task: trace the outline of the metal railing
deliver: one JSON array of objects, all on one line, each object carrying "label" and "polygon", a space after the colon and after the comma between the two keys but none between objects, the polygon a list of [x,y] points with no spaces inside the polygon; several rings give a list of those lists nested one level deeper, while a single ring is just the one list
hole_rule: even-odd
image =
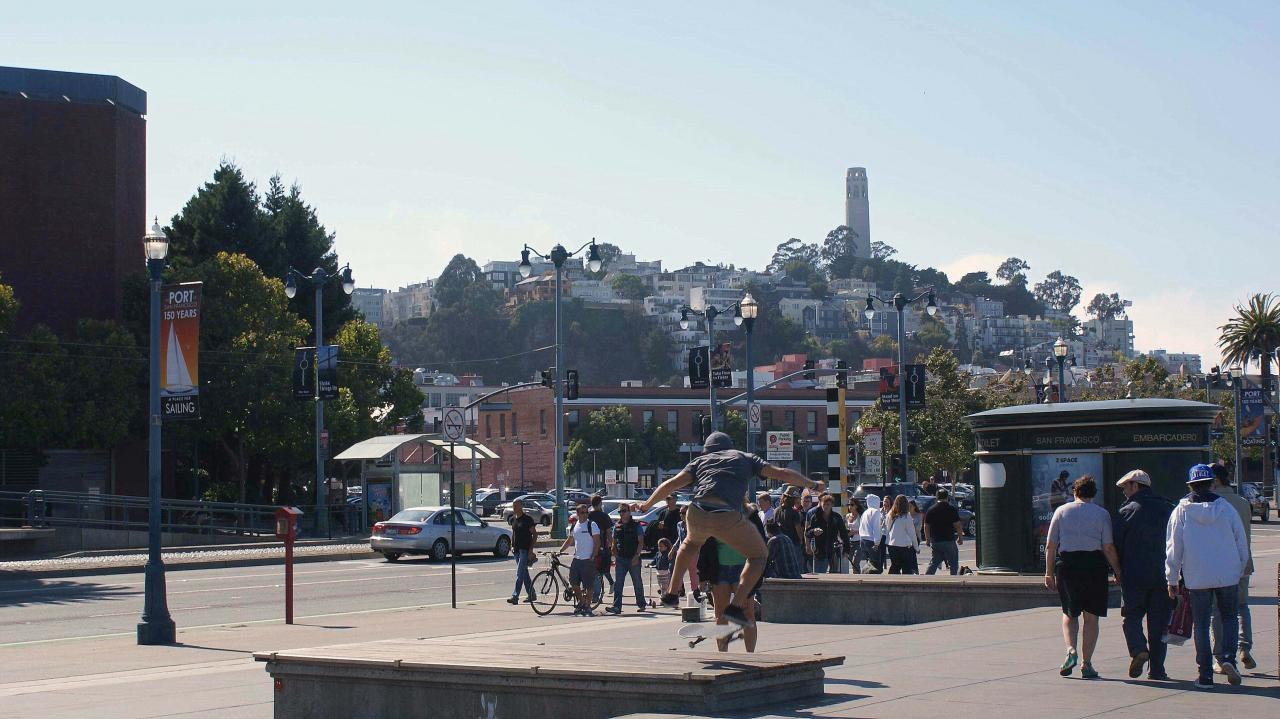
[{"label": "metal railing", "polygon": [[[40,490],[25,492],[0,492],[0,526],[69,527],[147,532],[149,501],[145,496],[112,495]],[[202,535],[240,536],[250,541],[274,538],[276,505],[264,505],[161,498],[161,528],[163,532]],[[329,515],[327,537],[361,534],[367,531],[362,507],[350,505],[332,505],[325,508]],[[315,537],[316,506],[298,505],[304,511],[303,536]]]}]

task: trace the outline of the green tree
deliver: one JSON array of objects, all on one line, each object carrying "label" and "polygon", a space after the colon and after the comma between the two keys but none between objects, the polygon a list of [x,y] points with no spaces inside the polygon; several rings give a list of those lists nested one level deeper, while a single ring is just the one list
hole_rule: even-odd
[{"label": "green tree", "polygon": [[782,272],[787,264],[795,260],[802,260],[812,265],[819,260],[819,247],[814,244],[807,244],[797,238],[791,238],[777,246],[767,269],[770,272],[775,273]]},{"label": "green tree", "polygon": [[1,275],[0,277],[0,339],[4,338],[6,334],[12,327],[15,321],[20,305],[11,286],[3,284]]},{"label": "green tree", "polygon": [[614,292],[624,299],[635,301],[641,301],[650,294],[649,288],[639,276],[620,273],[611,278],[610,285]]},{"label": "green tree", "polygon": [[1010,285],[1018,285],[1025,286],[1027,282],[1027,278],[1025,272],[1030,269],[1030,265],[1025,261],[1016,257],[1008,257],[998,268],[996,274],[997,279],[1003,280]]},{"label": "green tree", "polygon": [[1097,293],[1088,304],[1086,310],[1087,314],[1101,320],[1113,319],[1124,311],[1125,307],[1124,300],[1116,293],[1107,294]]},{"label": "green tree", "polygon": [[896,249],[886,243],[879,241],[872,241],[870,247],[870,254],[873,259],[880,260],[887,260],[897,253]]},{"label": "green tree", "polygon": [[859,242],[865,239],[858,236],[856,232],[846,226],[842,225],[833,229],[827,234],[822,243],[819,258],[825,266],[833,268],[849,266],[856,257],[856,250]]},{"label": "green tree", "polygon": [[896,341],[889,334],[882,334],[874,337],[870,343],[869,348],[873,356],[877,357],[892,358],[896,358],[898,345]]},{"label": "green tree", "polygon": [[607,242],[605,243],[598,243],[597,247],[599,252],[602,263],[601,271],[593,273],[588,269],[584,269],[584,275],[588,278],[594,280],[604,280],[617,258],[622,254],[622,250],[617,246]]},{"label": "green tree", "polygon": [[[596,467],[601,471],[611,468],[618,469],[623,466],[624,455],[623,446],[617,439],[636,439],[632,425],[630,410],[622,406],[609,406],[588,413],[584,421],[580,422],[566,453],[564,470],[567,475],[591,471],[592,459],[589,447],[601,450],[596,458]],[[641,453],[644,449],[643,443],[637,442],[627,448],[627,463],[636,466],[644,466],[648,459]]]},{"label": "green tree", "polygon": [[961,316],[957,318],[955,338],[955,349],[957,361],[962,364],[967,364],[973,362],[973,349],[971,341],[969,338],[967,326],[967,318]]},{"label": "green tree", "polygon": [[949,347],[951,339],[944,323],[937,319],[926,314],[921,317],[920,329],[909,342],[910,355],[918,361],[921,355],[928,355],[935,349]]},{"label": "green tree", "polygon": [[1047,275],[1044,281],[1037,283],[1034,287],[1034,295],[1036,299],[1046,306],[1068,313],[1078,305],[1082,294],[1082,289],[1078,280],[1074,276],[1065,275],[1059,270],[1055,270]]},{"label": "green tree", "polygon": [[[1237,305],[1235,309],[1236,315],[1220,328],[1219,347],[1222,351],[1223,361],[1229,364],[1238,363],[1245,367],[1252,361],[1260,364],[1263,392],[1269,397],[1272,386],[1272,361],[1280,344],[1280,303],[1274,295],[1258,293],[1251,296],[1245,306]],[[1269,452],[1263,452],[1263,477],[1271,477],[1272,470]],[[1273,418],[1264,415],[1264,436],[1270,438]]]}]

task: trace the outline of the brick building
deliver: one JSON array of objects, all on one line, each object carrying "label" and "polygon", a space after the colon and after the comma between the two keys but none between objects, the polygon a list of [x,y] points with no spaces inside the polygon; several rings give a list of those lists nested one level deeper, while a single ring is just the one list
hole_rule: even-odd
[{"label": "brick building", "polygon": [[144,272],[142,237],[146,230],[145,185],[146,93],[118,77],[0,66],[0,229],[0,279],[13,287],[21,304],[16,327],[21,332],[40,322],[63,334],[70,333],[80,318],[121,320],[123,304],[122,280],[127,274]]},{"label": "brick building", "polygon": [[[554,401],[551,390],[542,386],[509,392],[495,401],[481,405],[473,438],[498,453],[503,459],[482,462],[479,486],[521,486],[521,449],[516,440],[528,442],[523,448],[525,486],[534,490],[554,488]],[[565,400],[565,443],[567,447],[579,422],[585,421],[589,412],[611,406],[626,406],[630,411],[633,428],[638,432],[647,421],[660,423],[677,436],[682,454],[701,452],[701,436],[697,427],[697,415],[708,411],[706,390],[645,387],[582,387],[578,400]],[[826,466],[825,447],[826,408],[824,389],[771,389],[755,393],[755,399],[761,407],[763,430],[794,430],[798,457],[792,466],[803,471],[802,450],[810,451],[810,472],[819,472]],[[871,385],[849,390],[846,409],[849,428],[875,399],[876,391]],[[640,467],[641,487],[653,485],[655,467]],[[664,467],[663,479],[681,467]],[[738,392],[726,390],[722,400]],[[566,483],[573,486],[574,480],[567,478]]]}]

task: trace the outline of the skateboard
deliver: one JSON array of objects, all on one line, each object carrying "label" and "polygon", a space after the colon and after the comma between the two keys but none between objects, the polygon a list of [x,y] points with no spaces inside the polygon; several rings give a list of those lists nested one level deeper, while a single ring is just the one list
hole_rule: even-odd
[{"label": "skateboard", "polygon": [[743,627],[732,623],[721,625],[700,622],[687,624],[679,629],[678,634],[682,639],[687,639],[689,648],[693,648],[707,639],[725,639],[728,644],[743,637]]}]

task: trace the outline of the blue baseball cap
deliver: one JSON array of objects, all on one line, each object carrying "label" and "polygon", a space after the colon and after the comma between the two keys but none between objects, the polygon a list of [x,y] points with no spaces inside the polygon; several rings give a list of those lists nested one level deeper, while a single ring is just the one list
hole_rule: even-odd
[{"label": "blue baseball cap", "polygon": [[1214,480],[1214,473],[1212,467],[1206,464],[1196,464],[1189,469],[1187,483]]}]

